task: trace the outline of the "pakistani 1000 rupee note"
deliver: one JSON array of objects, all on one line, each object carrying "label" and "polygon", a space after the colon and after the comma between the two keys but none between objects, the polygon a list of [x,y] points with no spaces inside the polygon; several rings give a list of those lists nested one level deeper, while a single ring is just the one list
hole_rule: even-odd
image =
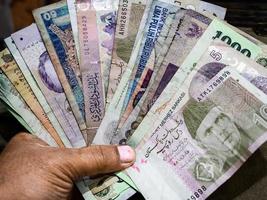
[{"label": "pakistani 1000 rupee note", "polygon": [[97,27],[96,16],[96,11],[93,6],[91,0],[81,1],[83,0],[77,0],[77,18],[79,31],[79,36],[80,58],[81,59],[80,66],[81,73],[82,77],[84,97],[85,103],[85,114],[88,132],[88,142],[91,143],[101,122],[104,115],[105,109],[105,98],[101,71],[101,67],[99,51],[99,40]]},{"label": "pakistani 1000 rupee note", "polygon": [[80,58],[79,45],[78,27],[77,19],[76,6],[76,0],[67,0],[68,11],[69,11],[71,25],[73,36],[74,41],[75,45],[76,48],[75,48],[79,64],[80,62]]},{"label": "pakistani 1000 rupee note", "polygon": [[[25,78],[8,49],[6,49],[1,52],[0,53],[0,67],[1,69],[5,74],[20,94],[21,96],[30,108],[32,111],[40,121],[59,146],[64,147],[64,145],[56,130],[55,129],[52,124],[44,110],[38,101],[31,88]],[[50,116],[54,113],[50,112]]]},{"label": "pakistani 1000 rupee note", "polygon": [[[40,34],[36,25],[32,23],[32,25],[21,30],[11,35],[14,41],[23,58],[27,65],[23,68],[19,66],[24,74],[29,74],[26,78],[29,83],[31,83],[31,87],[35,93],[35,89],[33,87],[33,82],[37,83],[37,87],[39,87],[46,99],[52,110],[70,142],[72,147],[81,147],[86,146],[86,144],[83,137],[76,120],[72,112],[69,104],[64,93],[64,91],[49,57],[41,38]],[[10,46],[13,44],[9,42]],[[14,51],[12,49],[12,54]]]},{"label": "pakistani 1000 rupee note", "polygon": [[[147,116],[137,130],[138,134],[144,131],[146,133],[137,148],[137,160],[133,167],[127,171],[146,199],[205,199],[236,172],[236,171],[258,147],[266,141],[267,119],[266,115],[267,95],[257,88],[265,87],[267,79],[267,71],[263,67],[228,47],[229,53],[222,48],[211,47],[208,52],[198,63],[195,69],[187,78],[182,86],[174,88],[176,93],[170,102],[159,102],[155,113],[149,112]],[[155,115],[159,116],[157,121],[150,121]],[[255,76],[250,80],[249,75]],[[143,178],[149,181],[144,183]],[[207,62],[207,56],[211,57]],[[159,183],[158,178],[163,181]],[[165,192],[154,192],[163,190]]]},{"label": "pakistani 1000 rupee note", "polygon": [[[145,67],[149,57],[152,52],[154,48],[155,42],[164,26],[166,18],[170,15],[174,15],[179,8],[171,1],[153,1],[151,5],[146,8],[145,14],[142,21],[138,35],[136,47],[135,47],[130,60],[125,71],[115,95],[112,101],[109,106],[105,116],[98,130],[94,143],[99,144],[110,144],[113,137],[116,133],[116,129],[118,125],[120,117],[123,112],[123,104],[126,96],[126,92],[128,87],[129,79],[134,69],[135,65],[140,63],[140,68]],[[141,73],[137,74],[140,75]]]},{"label": "pakistani 1000 rupee note", "polygon": [[144,12],[146,8],[151,4],[152,0],[130,0],[126,1],[124,0],[120,0],[119,5],[117,19],[115,35],[110,69],[109,76],[107,96],[106,95],[107,107],[111,101],[113,96],[122,77],[124,71],[130,59],[131,54],[134,47],[135,41]]},{"label": "pakistani 1000 rupee note", "polygon": [[120,139],[123,141],[125,141],[132,135],[148,112],[174,75],[179,69],[184,60],[207,28],[211,21],[212,20],[199,13],[192,10],[187,10],[184,17],[180,21],[176,30],[176,34],[171,44],[168,52],[163,62],[158,71],[155,75],[155,79],[152,85],[147,89],[147,93],[144,99],[139,102],[119,131]]},{"label": "pakistani 1000 rupee note", "polygon": [[[44,141],[51,146],[58,146],[54,139],[52,137],[47,131],[39,120],[33,113],[21,96],[13,85],[0,68],[0,97],[3,102],[4,102],[21,117],[30,128],[32,131],[31,133],[35,135]],[[4,56],[0,58],[4,60],[7,62],[11,59],[9,57]]]},{"label": "pakistani 1000 rupee note", "polygon": [[80,70],[77,59],[72,31],[71,29],[70,18],[66,1],[60,1],[60,2],[44,7],[34,10],[33,13],[36,23],[39,29],[45,45],[49,54],[65,93],[81,130],[86,140],[87,140],[87,135],[85,119],[85,114],[84,97],[81,82],[81,77]]},{"label": "pakistani 1000 rupee note", "polygon": [[[54,114],[45,97],[33,78],[24,60],[11,37],[5,38],[5,42],[16,63],[17,63],[16,68],[13,69],[21,72],[19,74],[25,78],[25,80],[28,84],[39,103],[42,108],[61,139],[65,147],[71,147],[70,141],[69,140],[66,136],[64,131],[57,118]],[[25,38],[20,37],[20,38],[25,39]]]}]

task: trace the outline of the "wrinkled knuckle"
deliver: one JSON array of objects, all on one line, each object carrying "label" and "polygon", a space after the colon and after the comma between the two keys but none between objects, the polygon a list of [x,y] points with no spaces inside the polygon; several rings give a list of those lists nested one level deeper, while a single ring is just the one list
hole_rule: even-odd
[{"label": "wrinkled knuckle", "polygon": [[95,159],[96,165],[98,170],[102,171],[106,169],[107,169],[108,165],[107,162],[108,164],[108,159],[107,150],[106,152],[102,146],[96,146],[98,147],[94,147],[96,148],[96,152],[97,152],[94,157],[95,157]]}]

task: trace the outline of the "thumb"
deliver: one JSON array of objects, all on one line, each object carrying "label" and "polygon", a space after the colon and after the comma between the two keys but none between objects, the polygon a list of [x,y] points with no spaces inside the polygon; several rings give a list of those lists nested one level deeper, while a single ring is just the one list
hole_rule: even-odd
[{"label": "thumb", "polygon": [[98,146],[99,145],[94,145],[85,148],[77,149],[61,149],[63,152],[63,157],[61,157],[62,165],[63,168],[68,171],[69,175],[72,180],[76,180],[82,177],[87,176],[92,176],[96,175],[105,174],[118,171],[123,170],[129,167],[134,163],[135,159],[135,151],[131,147],[127,146],[117,146],[105,145],[107,146],[102,145]]}]

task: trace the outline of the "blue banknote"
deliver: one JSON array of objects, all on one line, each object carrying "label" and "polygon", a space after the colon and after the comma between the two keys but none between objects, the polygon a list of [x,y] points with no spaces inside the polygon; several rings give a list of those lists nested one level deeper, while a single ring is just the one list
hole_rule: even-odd
[{"label": "blue banknote", "polygon": [[85,120],[85,112],[84,97],[80,79],[80,75],[78,62],[77,57],[75,52],[75,48],[70,19],[67,5],[63,6],[40,14],[45,27],[48,34],[52,43],[58,58],[71,89],[76,101],[76,102],[83,117]]}]

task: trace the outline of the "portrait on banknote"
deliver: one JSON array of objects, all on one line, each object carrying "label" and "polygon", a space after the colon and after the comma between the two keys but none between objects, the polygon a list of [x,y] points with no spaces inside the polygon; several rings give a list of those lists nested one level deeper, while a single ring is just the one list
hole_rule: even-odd
[{"label": "portrait on banknote", "polygon": [[[176,101],[178,105],[185,98],[188,98],[179,108],[167,115],[165,119],[161,121],[160,125],[153,133],[144,148],[144,155],[143,162],[147,162],[146,159],[153,160],[161,160],[172,168],[174,172],[179,174],[184,181],[188,179],[177,171],[181,171],[189,175],[191,179],[198,181],[200,185],[207,187],[214,183],[227,172],[233,171],[232,167],[239,163],[243,163],[250,156],[253,151],[253,147],[267,131],[267,106],[261,99],[254,95],[253,91],[246,85],[239,83],[240,74],[236,77],[232,74],[239,74],[230,67],[225,67],[215,73],[204,81],[203,73],[199,70],[194,76],[190,82],[187,97],[183,89],[178,92],[179,96]],[[217,85],[212,88],[207,87],[211,85]],[[257,89],[251,83],[252,88]]]},{"label": "portrait on banknote", "polygon": [[[218,77],[217,85],[222,84],[215,90],[205,97],[205,93],[198,94],[199,88],[208,85],[205,80],[210,81],[215,75],[214,70],[204,70],[208,66],[204,66],[195,76],[190,87],[189,92],[193,98],[189,100],[182,110],[182,115],[188,132],[197,143],[197,145],[205,151],[205,156],[200,156],[196,161],[191,168],[197,180],[207,182],[214,182],[233,165],[238,161],[243,161],[247,159],[250,154],[248,150],[251,144],[266,132],[266,126],[257,123],[257,120],[255,116],[264,116],[266,112],[265,107],[260,101],[241,86],[238,81],[230,77],[221,84],[222,80]],[[217,65],[223,69],[222,65]],[[221,69],[218,66],[216,70]],[[203,73],[205,72],[210,72],[207,74]]]}]

